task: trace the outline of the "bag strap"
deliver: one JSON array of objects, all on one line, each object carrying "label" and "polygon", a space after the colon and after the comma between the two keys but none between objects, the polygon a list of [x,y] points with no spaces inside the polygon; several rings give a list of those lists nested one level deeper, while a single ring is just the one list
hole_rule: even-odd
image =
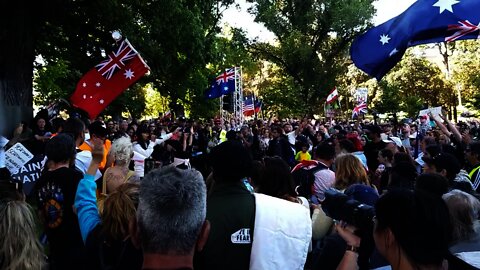
[{"label": "bag strap", "polygon": [[126,183],[133,175],[134,177],[135,172],[136,171],[129,170],[129,171],[126,176],[125,181]]}]

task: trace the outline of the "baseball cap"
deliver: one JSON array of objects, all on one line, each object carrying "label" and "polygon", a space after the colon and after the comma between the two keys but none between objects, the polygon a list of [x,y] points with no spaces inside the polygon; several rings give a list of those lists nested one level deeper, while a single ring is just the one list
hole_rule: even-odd
[{"label": "baseball cap", "polygon": [[392,137],[388,137],[388,138],[383,140],[383,142],[388,143],[393,143],[398,147],[402,147],[403,145],[401,140],[399,139],[401,138],[390,136]]}]

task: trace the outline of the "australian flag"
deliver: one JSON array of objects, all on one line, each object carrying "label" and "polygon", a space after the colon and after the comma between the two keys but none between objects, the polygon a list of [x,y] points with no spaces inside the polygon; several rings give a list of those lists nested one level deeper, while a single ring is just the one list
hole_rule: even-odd
[{"label": "australian flag", "polygon": [[371,29],[364,34],[358,37],[353,43],[350,51],[351,57],[356,66],[371,76],[375,77],[378,81],[395,66],[401,59],[407,48],[415,45],[440,42],[451,42],[456,40],[471,39],[475,39],[479,38],[480,8],[480,0],[418,0],[404,12],[398,16],[378,26]]},{"label": "australian flag", "polygon": [[226,95],[235,91],[235,75],[236,69],[237,68],[233,67],[220,74],[216,77],[215,81],[212,82],[211,86],[207,91],[205,94],[206,98],[211,99],[221,97],[222,95]]}]

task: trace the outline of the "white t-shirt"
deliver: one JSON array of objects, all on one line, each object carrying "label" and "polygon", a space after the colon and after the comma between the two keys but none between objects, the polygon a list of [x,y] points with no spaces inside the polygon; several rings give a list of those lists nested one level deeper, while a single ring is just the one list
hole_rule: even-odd
[{"label": "white t-shirt", "polygon": [[[81,151],[76,154],[75,167],[85,175],[92,160],[92,155],[90,151]],[[98,168],[95,176],[95,180],[98,180],[102,175]]]},{"label": "white t-shirt", "polygon": [[150,142],[146,149],[143,149],[138,143],[134,143],[133,145],[133,149],[134,155],[132,158],[134,162],[134,167],[135,173],[138,177],[143,178],[144,176],[144,160],[150,157],[154,150],[154,146],[158,144],[160,144],[167,140],[171,138],[173,134],[169,133],[161,138],[162,139],[156,139],[155,143]]}]

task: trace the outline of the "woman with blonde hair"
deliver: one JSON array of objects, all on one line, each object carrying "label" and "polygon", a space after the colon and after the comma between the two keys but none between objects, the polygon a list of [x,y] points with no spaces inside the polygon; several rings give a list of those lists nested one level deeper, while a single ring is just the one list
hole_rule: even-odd
[{"label": "woman with blonde hair", "polygon": [[104,179],[103,183],[102,192],[104,195],[108,194],[112,192],[119,186],[124,183],[129,182],[133,182],[139,179],[136,175],[134,171],[129,170],[130,161],[133,155],[133,146],[131,140],[125,137],[121,137],[114,141],[110,149],[109,155],[114,161],[114,166],[107,169],[104,174]]},{"label": "woman with blonde hair", "polygon": [[102,214],[98,211],[95,192],[96,190],[96,184],[94,180],[94,176],[103,155],[103,149],[100,142],[94,146],[92,153],[93,160],[88,170],[83,179],[79,183],[75,200],[75,207],[79,221],[81,234],[87,250],[89,269],[141,269],[142,261],[143,257],[142,252],[134,247],[130,237],[128,227],[130,222],[136,218],[136,210],[138,205],[139,195],[139,186],[134,183],[125,183],[120,185],[111,193],[107,195],[104,201]]},{"label": "woman with blonde hair", "polygon": [[338,156],[337,157],[335,163],[336,170],[335,173],[335,182],[334,187],[337,189],[342,191],[354,184],[362,184],[369,185],[369,183],[366,171],[361,162],[358,158],[351,154],[343,154]]},{"label": "woman with blonde hair", "polygon": [[15,183],[11,182],[11,178],[10,174],[6,168],[1,168],[0,171],[0,256],[0,269],[41,269],[45,264],[45,259],[41,245],[38,240],[36,233],[36,226],[32,210],[28,204],[24,200],[24,195]]}]

